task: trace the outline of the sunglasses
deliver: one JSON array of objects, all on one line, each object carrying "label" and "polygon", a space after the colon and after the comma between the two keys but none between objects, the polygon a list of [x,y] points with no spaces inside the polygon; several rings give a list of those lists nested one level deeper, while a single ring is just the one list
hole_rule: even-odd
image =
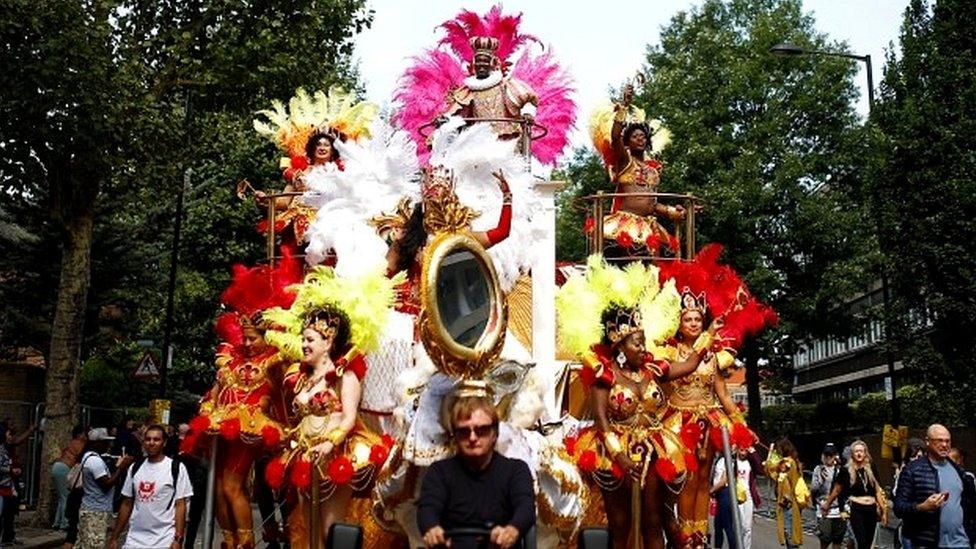
[{"label": "sunglasses", "polygon": [[490,435],[498,425],[493,423],[491,424],[474,426],[472,427],[456,427],[454,430],[454,437],[461,440],[469,439],[473,432],[477,438],[484,438]]}]

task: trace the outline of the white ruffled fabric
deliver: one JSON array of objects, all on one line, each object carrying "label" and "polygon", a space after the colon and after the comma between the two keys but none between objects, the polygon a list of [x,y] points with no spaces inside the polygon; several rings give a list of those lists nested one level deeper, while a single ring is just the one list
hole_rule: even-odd
[{"label": "white ruffled fabric", "polygon": [[317,210],[316,217],[307,234],[306,262],[312,265],[321,264],[332,251],[338,257],[335,269],[339,276],[357,276],[381,266],[385,269],[388,246],[369,223],[370,219],[384,212],[393,211],[401,198],[406,197],[416,201],[419,197],[419,187],[416,176],[419,169],[413,145],[406,133],[395,130],[383,120],[376,120],[371,129],[372,139],[362,142],[336,142],[335,146],[341,156],[345,170],[314,171],[306,177],[306,192],[302,201]]},{"label": "white ruffled fabric", "polygon": [[536,178],[528,171],[525,158],[516,152],[517,141],[500,141],[487,124],[476,124],[463,129],[465,123],[461,118],[452,117],[433,134],[430,165],[438,165],[451,169],[454,175],[455,192],[462,203],[482,214],[472,222],[472,231],[485,231],[496,228],[502,206],[502,194],[493,173],[502,170],[512,193],[512,223],[509,237],[488,250],[497,270],[502,289],[507,292],[512,288],[519,276],[530,269],[537,244],[544,238],[546,229],[537,221],[543,204],[535,188]]}]

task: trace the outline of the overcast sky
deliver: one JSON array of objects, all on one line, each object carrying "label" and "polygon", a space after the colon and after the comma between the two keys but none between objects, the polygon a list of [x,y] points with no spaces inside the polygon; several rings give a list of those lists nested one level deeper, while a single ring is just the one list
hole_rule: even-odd
[{"label": "overcast sky", "polygon": [[[503,2],[504,12],[523,12],[522,31],[536,36],[553,51],[576,79],[577,124],[580,128],[594,106],[605,97],[610,86],[616,86],[639,69],[643,63],[645,46],[659,44],[660,29],[678,12],[689,9],[700,2],[688,0],[604,0],[597,2],[568,2],[564,0],[525,0]],[[441,0],[411,1],[369,0],[368,5],[376,11],[372,27],[356,39],[356,55],[369,99],[382,105],[390,101],[398,78],[409,58],[434,45],[442,35],[435,27],[465,8],[484,14],[497,0],[471,0],[464,2]],[[897,40],[902,13],[909,0],[804,0],[804,10],[814,15],[816,28],[833,39],[846,42],[854,53],[872,56],[876,86],[880,81],[886,47]],[[862,67],[857,79],[862,91],[858,109],[863,115],[867,109],[865,74]],[[576,131],[573,146],[585,145],[588,141],[582,131]]]}]

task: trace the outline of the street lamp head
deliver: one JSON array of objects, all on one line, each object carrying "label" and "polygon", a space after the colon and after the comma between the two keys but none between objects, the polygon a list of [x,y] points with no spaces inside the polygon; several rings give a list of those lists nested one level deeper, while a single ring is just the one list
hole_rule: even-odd
[{"label": "street lamp head", "polygon": [[802,55],[810,52],[796,45],[789,43],[780,43],[770,48],[770,52],[777,55],[788,56]]}]

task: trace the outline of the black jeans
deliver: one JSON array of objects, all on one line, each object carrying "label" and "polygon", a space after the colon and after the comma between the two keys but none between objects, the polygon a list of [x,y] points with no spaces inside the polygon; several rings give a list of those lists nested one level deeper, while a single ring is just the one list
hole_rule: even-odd
[{"label": "black jeans", "polygon": [[850,502],[850,523],[855,539],[856,549],[870,549],[872,543],[875,535],[875,530],[878,522],[877,509],[875,504],[866,505]]}]

